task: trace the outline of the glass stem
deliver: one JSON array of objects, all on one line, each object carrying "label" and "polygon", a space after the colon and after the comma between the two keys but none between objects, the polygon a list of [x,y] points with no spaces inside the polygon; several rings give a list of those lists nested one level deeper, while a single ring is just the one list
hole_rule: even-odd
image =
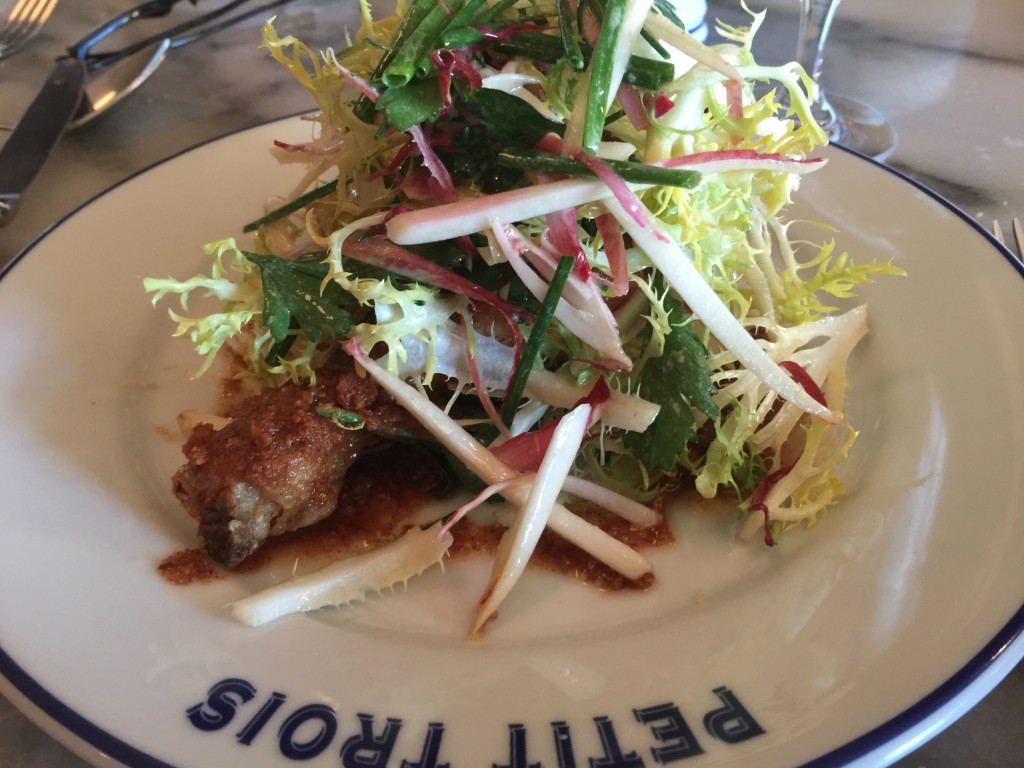
[{"label": "glass stem", "polygon": [[817,86],[817,95],[813,107],[815,117],[832,140],[836,140],[843,129],[834,110],[828,101],[821,79],[825,47],[830,27],[840,0],[800,0],[801,4],[800,24],[796,54],[797,61],[813,79]]}]

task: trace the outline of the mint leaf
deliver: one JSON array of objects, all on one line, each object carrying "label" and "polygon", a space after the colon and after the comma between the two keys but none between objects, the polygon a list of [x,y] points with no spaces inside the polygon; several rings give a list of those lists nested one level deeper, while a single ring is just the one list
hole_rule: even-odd
[{"label": "mint leaf", "polygon": [[690,324],[684,324],[685,316],[679,302],[666,296],[665,305],[673,331],[665,337],[663,356],[647,361],[642,377],[641,396],[662,406],[658,416],[645,432],[627,432],[624,437],[625,445],[647,468],[668,472],[673,469],[679,456],[686,450],[686,446],[696,438],[692,408],[696,408],[714,420],[720,413],[712,397],[715,390],[707,363],[707,350],[702,340]]},{"label": "mint leaf", "polygon": [[294,328],[300,329],[311,342],[316,343],[323,339],[345,338],[353,327],[352,312],[358,308],[357,300],[332,281],[321,294],[321,285],[328,273],[327,265],[318,261],[282,259],[274,256],[244,252],[247,259],[260,268],[264,298],[263,323],[277,343],[283,344]]}]

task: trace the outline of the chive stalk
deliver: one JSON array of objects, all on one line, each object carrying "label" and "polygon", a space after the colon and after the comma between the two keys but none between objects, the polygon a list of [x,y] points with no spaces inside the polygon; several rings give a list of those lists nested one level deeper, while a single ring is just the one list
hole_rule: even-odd
[{"label": "chive stalk", "polygon": [[381,79],[384,85],[390,88],[404,87],[418,73],[422,74],[423,67],[422,62],[428,58],[431,51],[437,48],[441,37],[455,13],[461,10],[462,4],[459,0],[453,0],[450,4],[436,3],[419,25],[412,31],[400,48],[396,47],[397,53],[384,71]]},{"label": "chive stalk", "polygon": [[336,190],[339,180],[335,179],[320,186],[269,212],[260,218],[246,224],[243,228],[243,232],[248,233],[256,230],[260,227],[284,217],[304,207],[315,200],[323,198]]},{"label": "chive stalk", "polygon": [[570,256],[562,256],[551,279],[528,339],[524,345],[518,366],[504,398],[501,414],[503,423],[507,426],[511,426],[533,365],[540,352],[540,348],[563,292],[565,285],[575,260]]},{"label": "chive stalk", "polygon": [[[403,45],[405,41],[426,17],[437,5],[436,0],[412,0],[405,17],[395,36],[390,48],[386,51],[378,63],[370,79],[371,82],[379,82],[383,74]],[[360,97],[353,109],[354,115],[359,119],[368,123],[373,121],[374,105],[372,101],[364,95]]]},{"label": "chive stalk", "polygon": [[489,23],[514,5],[517,0],[500,0],[497,3],[481,11],[472,21],[474,26],[483,26]]},{"label": "chive stalk", "polygon": [[573,15],[568,0],[557,0],[557,14],[559,26],[559,30],[565,58],[575,70],[580,71],[585,68],[585,60],[577,38],[577,34],[572,21]]},{"label": "chive stalk", "polygon": [[[697,186],[701,179],[701,172],[688,169],[668,168],[629,161],[610,160],[602,160],[625,180],[634,183],[677,187],[691,189]],[[530,170],[547,173],[566,174],[577,176],[596,176],[593,172],[582,163],[559,154],[543,152],[529,149],[508,149],[498,155],[497,160],[500,165],[521,170]]]},{"label": "chive stalk", "polygon": [[[507,40],[494,44],[494,49],[510,56],[527,58],[547,63],[554,63],[565,57],[564,47],[560,39],[548,34],[536,32],[519,32],[512,35]],[[622,82],[647,90],[655,90],[675,79],[675,66],[669,61],[661,61],[638,55],[630,55]],[[583,43],[580,47],[586,64],[592,53],[591,47]]]},{"label": "chive stalk", "polygon": [[614,96],[612,89],[613,70],[615,61],[615,49],[620,44],[627,0],[608,0],[605,7],[599,36],[589,64],[590,80],[582,132],[582,148],[590,154],[596,154],[604,128],[605,116]]}]

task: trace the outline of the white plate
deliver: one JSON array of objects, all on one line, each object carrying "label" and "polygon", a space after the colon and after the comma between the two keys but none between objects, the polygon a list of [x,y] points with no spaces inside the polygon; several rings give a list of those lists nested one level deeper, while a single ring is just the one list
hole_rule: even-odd
[{"label": "white plate", "polygon": [[157,576],[155,564],[172,551],[195,544],[193,527],[171,496],[168,478],[179,462],[173,415],[212,398],[215,381],[190,382],[197,360],[140,288],[143,275],[188,275],[207,265],[199,245],[231,233],[292,179],[267,153],[271,138],[301,139],[309,128],[292,119],[214,142],[143,173],[100,197],[44,237],[0,281],[0,455],[3,463],[0,532],[0,664],[5,692],[91,761],[108,755],[131,766],[287,766],[304,756],[310,766],[573,766],[641,766],[692,758],[693,765],[772,766],[892,761],[963,713],[1006,674],[1024,653],[1024,514],[1024,356],[1021,270],[964,216],[889,171],[835,149],[829,167],[805,181],[797,214],[837,226],[841,245],[859,258],[891,258],[910,273],[867,289],[872,331],[857,356],[850,409],[863,434],[849,465],[851,495],[813,530],[793,532],[774,549],[734,542],[734,521],[700,514],[682,519],[680,545],[654,553],[660,584],[648,593],[604,596],[561,579],[530,572],[481,643],[469,644],[461,638],[486,568],[459,564],[411,583],[406,593],[314,617],[290,617],[258,631],[235,624],[221,609],[272,573],[176,589]]}]

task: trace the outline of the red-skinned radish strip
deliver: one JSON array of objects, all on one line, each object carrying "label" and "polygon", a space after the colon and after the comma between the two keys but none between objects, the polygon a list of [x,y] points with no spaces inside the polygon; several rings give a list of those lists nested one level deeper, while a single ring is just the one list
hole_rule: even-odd
[{"label": "red-skinned radish strip", "polygon": [[[599,179],[572,178],[549,183],[530,186],[399,214],[388,221],[387,230],[390,240],[402,246],[450,239],[483,231],[492,218],[504,221],[519,221],[546,215],[551,212],[603,200],[612,195],[611,190]],[[759,161],[734,155],[724,157],[719,153],[704,153],[651,164],[668,163],[668,167],[687,167],[694,162],[709,163],[714,159],[721,161],[722,165],[694,165],[694,169],[707,173],[722,172],[730,170],[771,170],[785,172],[805,173],[824,166],[826,159],[798,160],[773,155]],[[635,191],[650,188],[650,184],[629,184],[629,188]],[[717,158],[705,157],[714,154]]]},{"label": "red-skinned radish strip", "polygon": [[599,159],[583,153],[579,153],[573,157],[593,172],[612,192],[622,208],[627,211],[640,226],[648,227],[650,217],[645,208],[626,182],[606,163]]},{"label": "red-skinned radish strip", "polygon": [[425,530],[415,526],[397,539],[378,548],[343,559],[311,573],[294,577],[274,586],[229,604],[228,609],[233,617],[250,626],[259,626],[287,614],[310,611],[329,606],[340,606],[363,600],[369,595],[405,583],[434,564],[440,563],[453,542],[452,536],[440,530],[442,524],[436,523]]},{"label": "red-skinned radish strip", "polygon": [[805,369],[798,363],[788,360],[780,363],[779,366],[789,373],[808,393],[812,398],[823,406],[829,407],[824,394],[818,385]]},{"label": "red-skinned radish strip", "polygon": [[[590,279],[592,274],[588,268],[587,278],[581,277],[574,269],[567,280],[563,289],[562,298],[576,309],[589,313],[604,326],[603,333],[617,333],[614,316],[608,309],[598,286]],[[510,224],[501,228],[514,252],[526,259],[544,279],[550,281],[555,273],[560,259],[558,255],[544,244],[539,244],[526,236],[514,225]],[[499,222],[491,222],[493,233]]]},{"label": "red-skinned radish strip", "polygon": [[550,443],[557,421],[551,421],[537,429],[526,432],[489,447],[493,455],[514,470],[524,472],[536,472]]},{"label": "red-skinned radish strip", "polygon": [[576,277],[582,280],[588,280],[591,271],[580,242],[577,227],[577,216],[575,208],[569,208],[547,214],[547,227],[545,234],[556,253],[572,256],[574,260],[573,271]]},{"label": "red-skinned radish strip", "polygon": [[[567,179],[559,181],[523,187],[442,205],[402,213],[387,221],[388,238],[400,245],[410,245],[439,241],[480,232],[488,228],[492,219],[503,221],[521,221],[600,200],[611,195],[611,191],[598,179]],[[648,188],[652,185],[636,185],[636,189]]]},{"label": "red-skinned radish strip", "polygon": [[475,334],[468,319],[464,319],[463,325],[465,340],[465,357],[467,366],[471,374],[471,378],[479,400],[488,417],[502,435],[509,438],[510,434],[488,393],[476,364],[475,339]]},{"label": "red-skinned radish strip", "polygon": [[620,84],[617,94],[617,99],[631,125],[638,131],[646,131],[651,127],[643,101],[637,92],[630,86],[626,84]]},{"label": "red-skinned radish strip", "polygon": [[[596,302],[588,301],[586,306],[578,307],[569,302],[564,291],[555,308],[555,316],[568,330],[603,356],[602,364],[611,369],[628,370],[632,367],[632,361],[623,350],[614,318],[599,295]],[[542,300],[547,292],[548,284],[526,264],[523,257],[532,251],[521,250],[513,240],[525,239],[514,226],[493,221],[491,225],[494,238],[509,264],[526,287],[538,300]],[[566,281],[566,288],[570,288],[570,281]]]},{"label": "red-skinned radish strip", "polygon": [[743,87],[741,81],[729,79],[724,82],[728,107],[730,117],[738,119],[743,117]]},{"label": "red-skinned radish strip", "polygon": [[713,49],[700,42],[660,14],[654,13],[649,13],[644,24],[644,29],[658,39],[674,48],[708,68],[723,75],[727,79],[740,82],[744,79],[735,66],[727,61]]},{"label": "red-skinned radish strip", "polygon": [[414,125],[407,130],[409,134],[419,149],[425,166],[430,171],[431,175],[438,184],[440,189],[438,197],[445,203],[452,203],[458,200],[458,193],[447,169],[441,162],[427,138],[421,125]]},{"label": "red-skinned radish strip", "polygon": [[467,296],[471,300],[492,306],[504,315],[510,317],[517,316],[528,318],[528,314],[491,292],[432,261],[399,246],[382,237],[371,237],[361,241],[348,236],[340,247],[342,255],[369,265],[380,267],[420,282]]},{"label": "red-skinned radish strip", "polygon": [[[662,518],[660,514],[648,507],[591,481],[570,475],[563,482],[563,491],[571,495],[589,502],[615,514],[635,526],[646,527],[657,524]],[[504,494],[511,486],[531,486],[535,479],[535,472],[530,472],[490,485],[456,510],[447,519],[440,532],[447,532],[458,522],[485,501],[497,494]]]},{"label": "red-skinned radish strip", "polygon": [[534,473],[526,473],[489,485],[449,515],[440,530],[439,535],[445,534],[468,514],[485,501],[494,496],[505,492],[508,488],[533,483],[535,478]]},{"label": "red-skinned radish strip", "polygon": [[[606,425],[634,431],[644,431],[653,421],[660,409],[658,405],[638,397],[611,389],[609,400],[602,408],[602,420]],[[538,370],[531,373],[525,391],[527,397],[544,401],[555,407],[569,408],[581,398],[582,386],[554,372]]]},{"label": "red-skinned radish strip", "polygon": [[691,168],[706,174],[734,171],[767,171],[783,173],[804,174],[816,171],[825,166],[829,160],[825,158],[794,158],[776,153],[760,153],[755,150],[734,149],[704,152],[663,159],[650,164],[670,168]]},{"label": "red-skinned radish strip", "polygon": [[337,60],[335,53],[330,47],[326,52],[325,57],[329,63],[337,69],[339,73],[372,102],[375,104],[379,96],[379,91],[368,83],[365,79],[355,74],[349,70]]},{"label": "red-skinned radish strip", "polygon": [[779,395],[801,410],[833,424],[838,420],[829,409],[814,400],[802,387],[771,359],[733,315],[677,244],[671,241],[658,220],[648,214],[648,226],[641,226],[614,196],[605,200],[605,205],[683,300],[716,339],[736,356],[739,362]]},{"label": "red-skinned radish strip", "polygon": [[[536,472],[547,452],[555,429],[560,419],[550,422],[536,430],[509,437],[502,442],[491,445],[490,450],[498,458],[514,470]],[[584,404],[590,405],[592,409],[588,429],[601,418],[604,406],[610,399],[611,391],[605,379],[602,377],[597,379],[589,394],[579,400],[573,407]]]},{"label": "red-skinned radish strip", "polygon": [[551,443],[538,470],[526,499],[518,511],[515,522],[504,534],[497,550],[490,580],[481,599],[469,632],[471,638],[479,638],[483,629],[520,578],[547,524],[552,509],[575,460],[578,451],[587,431],[591,407],[584,404],[565,415],[560,421],[552,436]]},{"label": "red-skinned radish strip", "polygon": [[610,214],[602,214],[595,218],[595,223],[602,240],[604,253],[608,262],[611,279],[611,290],[617,296],[623,296],[628,292],[629,284],[629,277],[626,248],[622,235],[622,231],[617,222]]},{"label": "red-skinned radish strip", "polygon": [[[372,378],[388,392],[441,443],[460,459],[467,468],[488,484],[493,484],[519,475],[498,459],[428,398],[372,360],[354,339],[345,344],[346,350]],[[566,539],[630,580],[636,580],[651,571],[651,565],[642,555],[595,526],[579,518],[559,504],[555,504],[550,513],[549,524]],[[508,490],[506,498],[515,504],[524,504],[527,496],[513,487]]]}]

